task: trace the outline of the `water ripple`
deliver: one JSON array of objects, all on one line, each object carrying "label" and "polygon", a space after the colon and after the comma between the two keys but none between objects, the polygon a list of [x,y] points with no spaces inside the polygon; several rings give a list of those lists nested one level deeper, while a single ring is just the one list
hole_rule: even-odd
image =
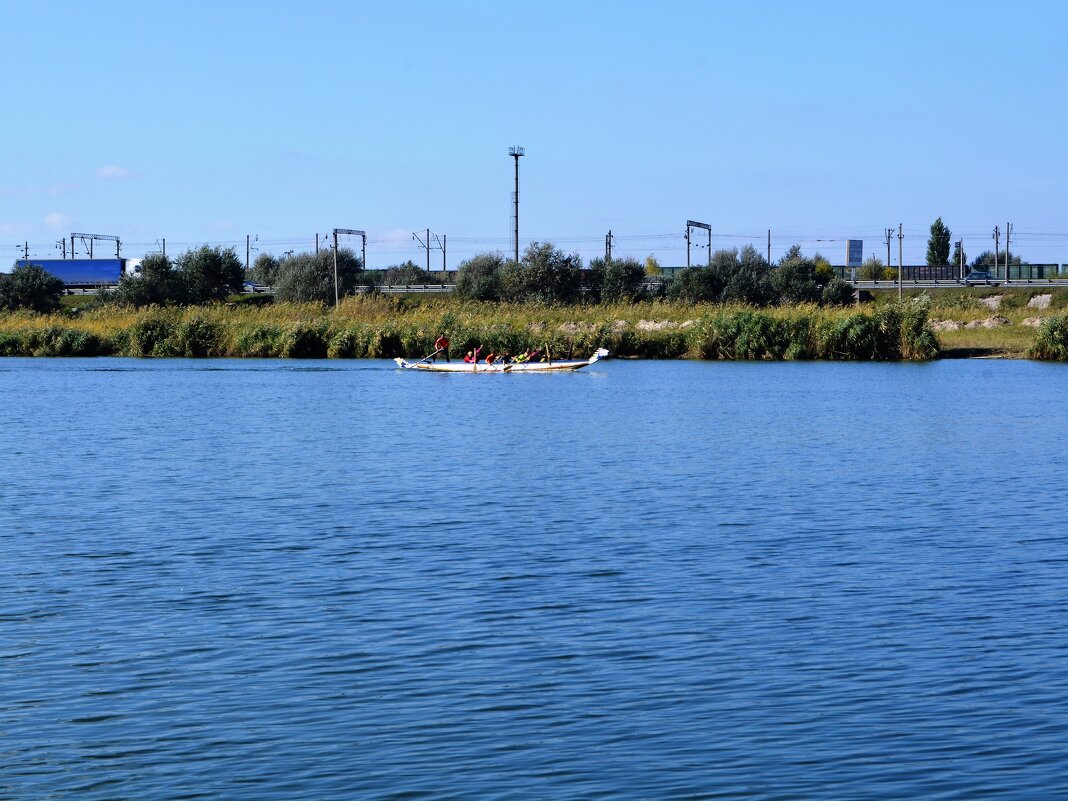
[{"label": "water ripple", "polygon": [[[1068,554],[1058,480],[1068,435],[1032,411],[1058,408],[1068,386],[1068,373],[1024,362],[915,365],[609,363],[596,375],[557,376],[552,380],[435,381],[396,371],[389,362],[317,363],[5,359],[0,424],[10,468],[0,478],[0,786],[3,798],[330,799],[632,799],[1051,798],[1068,796],[1064,759],[1068,665],[1063,569]],[[79,410],[55,426],[55,408]]]}]

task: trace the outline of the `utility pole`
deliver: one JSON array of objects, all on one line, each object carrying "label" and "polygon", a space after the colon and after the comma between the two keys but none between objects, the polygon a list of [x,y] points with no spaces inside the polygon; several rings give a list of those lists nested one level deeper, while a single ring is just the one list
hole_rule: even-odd
[{"label": "utility pole", "polygon": [[898,231],[899,247],[899,266],[898,277],[899,299],[900,301],[902,297],[903,267],[903,227],[901,223],[899,223]]},{"label": "utility pole", "polygon": [[320,234],[316,233],[315,238],[315,253],[317,254],[319,251],[319,235]]},{"label": "utility pole", "polygon": [[24,260],[28,260],[29,256],[28,255],[28,241],[24,241]]},{"label": "utility pole", "polygon": [[514,210],[513,214],[514,230],[514,256],[517,266],[519,262],[519,159],[525,155],[525,148],[517,146],[509,147],[509,156],[513,157],[515,164],[515,189],[513,195]]},{"label": "utility pole", "polygon": [[250,235],[246,234],[246,254],[245,275],[246,279],[248,277],[250,265]]},{"label": "utility pole", "polygon": [[333,266],[335,290],[335,308],[339,307],[339,297],[338,274],[337,265],[338,243],[338,230],[334,228],[333,235]]},{"label": "utility pole", "polygon": [[61,248],[62,252],[62,257],[65,261],[66,257],[66,242],[65,238],[58,241],[56,245]]},{"label": "utility pole", "polygon": [[994,278],[998,277],[999,258],[1000,238],[1000,230],[998,226],[995,226],[993,233],[993,238],[995,242],[994,257],[995,257],[994,274]]},{"label": "utility pole", "polygon": [[1010,241],[1012,224],[1007,221],[1005,230],[1006,248],[1005,271],[1005,282],[1008,283],[1010,279],[1011,260],[1010,257]]},{"label": "utility pole", "polygon": [[768,229],[767,236],[767,259],[769,266],[771,263],[771,229]]},{"label": "utility pole", "polygon": [[613,235],[610,229],[605,238],[605,259],[606,265],[612,261],[612,253]]},{"label": "utility pole", "polygon": [[430,230],[426,228],[426,240],[427,244],[426,251],[426,270],[428,274],[430,271],[430,249],[429,245],[430,239]]},{"label": "utility pole", "polygon": [[443,279],[447,277],[447,259],[446,255],[447,241],[447,234],[443,234],[442,241],[442,250],[443,258],[442,265],[443,275]]},{"label": "utility pole", "polygon": [[891,228],[885,228],[884,231],[885,242],[887,249],[887,256],[886,265],[889,269],[891,265],[891,244],[893,229]]},{"label": "utility pole", "polygon": [[162,240],[162,254],[164,259],[166,259],[166,241],[165,236]]}]

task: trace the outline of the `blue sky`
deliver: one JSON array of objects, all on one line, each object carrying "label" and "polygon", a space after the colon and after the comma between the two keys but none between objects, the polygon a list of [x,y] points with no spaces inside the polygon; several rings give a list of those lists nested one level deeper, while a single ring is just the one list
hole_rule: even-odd
[{"label": "blue sky", "polygon": [[764,241],[770,227],[775,257],[796,241],[841,263],[847,237],[865,239],[865,253],[883,253],[882,229],[904,223],[906,262],[922,261],[930,222],[940,214],[972,256],[991,246],[991,229],[1013,221],[1016,250],[1032,262],[1068,262],[1066,87],[1068,83],[1068,5],[1053,2],[987,3],[706,2],[380,3],[289,2],[81,3],[0,0],[6,45],[0,54],[3,120],[0,130],[0,262],[14,258],[28,239],[32,255],[53,255],[55,241],[73,231],[120,235],[127,256],[141,256],[166,236],[170,253],[204,242],[240,245],[249,233],[262,251],[305,250],[332,227],[367,229],[370,267],[423,258],[410,232],[427,229],[448,237],[449,268],[476,252],[509,248],[513,166],[506,149],[521,144],[521,241],[552,241],[587,258],[602,252],[605,232],[615,232],[615,254],[657,255],[664,264],[685,263],[685,219],[710,222],[715,248]]}]

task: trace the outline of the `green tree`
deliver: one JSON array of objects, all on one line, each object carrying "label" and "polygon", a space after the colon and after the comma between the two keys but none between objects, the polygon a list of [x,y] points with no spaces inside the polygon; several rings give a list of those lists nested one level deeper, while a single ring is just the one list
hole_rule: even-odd
[{"label": "green tree", "polygon": [[644,265],[633,258],[612,259],[603,266],[603,278],[601,284],[601,302],[631,302],[642,296],[642,286],[646,276],[646,270]]},{"label": "green tree", "polygon": [[670,300],[692,303],[712,302],[718,300],[723,288],[722,275],[717,271],[708,267],[689,267],[678,271],[672,279],[667,291]]},{"label": "green tree", "polygon": [[409,259],[402,264],[389,267],[385,272],[383,284],[391,285],[408,285],[441,284],[441,277],[421,268]]},{"label": "green tree", "polygon": [[962,264],[967,264],[967,254],[963,250],[961,241],[959,239],[954,245],[951,263],[954,266],[958,266]]},{"label": "green tree", "polygon": [[650,276],[658,276],[663,274],[663,269],[659,262],[654,255],[650,254],[645,258],[644,265],[646,274]]},{"label": "green tree", "polygon": [[713,255],[711,269],[716,275],[715,283],[719,285],[719,292],[717,300],[730,303],[742,303],[755,306],[763,306],[771,302],[773,296],[769,282],[770,266],[762,254],[749,244],[740,251],[733,249],[716,251]]},{"label": "green tree", "polygon": [[[994,252],[990,250],[986,250],[979,254],[971,264],[971,269],[989,270],[993,270],[995,266],[995,257]],[[1006,261],[1006,254],[1003,250],[998,253],[996,262],[999,269],[1003,269]],[[1018,266],[1025,263],[1019,255],[1011,255],[1011,262],[1012,266]]]},{"label": "green tree", "polygon": [[858,276],[860,280],[878,281],[883,279],[885,271],[885,266],[879,257],[875,256],[869,256],[863,263],[859,269]]},{"label": "green tree", "polygon": [[505,263],[504,255],[498,252],[479,254],[460,264],[456,280],[455,293],[459,298],[486,301],[497,301],[501,299],[501,285],[500,272]]},{"label": "green tree", "polygon": [[818,270],[819,264],[813,259],[804,258],[798,245],[793,245],[783,257],[776,268],[770,272],[770,285],[779,304],[819,303],[828,280],[822,277]]},{"label": "green tree", "polygon": [[575,302],[580,298],[583,282],[581,258],[576,254],[565,254],[551,243],[533,242],[526,250],[520,263],[507,262],[501,270],[501,285],[503,299],[513,302],[533,301],[558,304]]},{"label": "green tree", "polygon": [[949,228],[943,222],[939,216],[930,227],[930,235],[927,246],[926,263],[930,266],[943,266],[949,264],[950,252],[950,245],[952,234]]},{"label": "green tree", "polygon": [[273,287],[280,260],[275,258],[272,254],[260,253],[254,261],[252,267],[252,279],[257,283],[269,287]]},{"label": "green tree", "polygon": [[[334,269],[334,250],[325,248],[317,253],[301,253],[279,262],[274,283],[276,300],[298,302],[320,302],[333,305],[335,296]],[[368,273],[363,272],[361,259],[349,248],[339,248],[337,252],[337,273],[339,294],[343,296],[355,293],[356,286],[367,283]]]},{"label": "green tree", "polygon": [[853,304],[854,289],[851,284],[836,275],[834,275],[821,292],[820,305],[825,306],[844,306]]},{"label": "green tree", "polygon": [[124,275],[120,280],[118,288],[107,296],[106,301],[138,307],[153,305],[184,304],[188,299],[187,288],[181,275],[175,270],[172,262],[160,253],[146,255],[142,261],[140,275]]},{"label": "green tree", "polygon": [[234,249],[230,248],[213,247],[205,245],[197,249],[185,252],[175,261],[175,266],[185,286],[187,303],[200,304],[223,300],[230,295],[241,291],[244,279],[244,268]]},{"label": "green tree", "polygon": [[10,274],[0,274],[0,309],[10,310],[25,309],[43,313],[55,311],[60,307],[60,299],[64,291],[65,285],[63,281],[37,265],[16,266]]}]

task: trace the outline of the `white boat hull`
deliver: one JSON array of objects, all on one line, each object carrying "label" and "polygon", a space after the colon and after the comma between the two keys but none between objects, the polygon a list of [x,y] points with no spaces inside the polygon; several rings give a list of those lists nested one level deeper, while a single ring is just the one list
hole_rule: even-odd
[{"label": "white boat hull", "polygon": [[416,362],[409,362],[400,357],[393,359],[400,368],[439,372],[476,373],[503,373],[573,371],[589,366],[607,357],[609,352],[603,348],[598,350],[588,360],[572,360],[545,362],[530,362],[506,364],[462,363],[434,363],[426,361]]}]

